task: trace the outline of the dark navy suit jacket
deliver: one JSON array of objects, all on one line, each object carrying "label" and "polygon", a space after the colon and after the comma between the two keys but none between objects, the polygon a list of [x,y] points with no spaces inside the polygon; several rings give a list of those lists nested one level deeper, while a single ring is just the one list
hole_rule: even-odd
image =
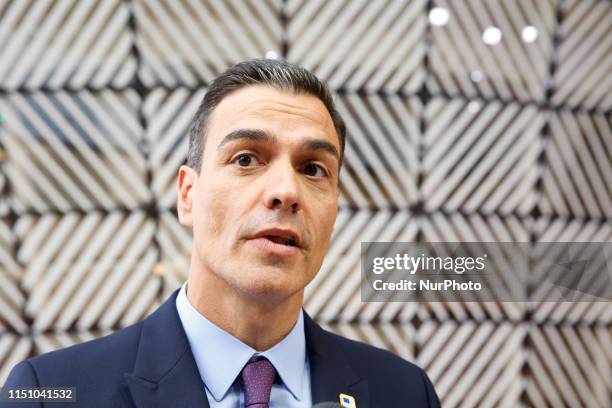
[{"label": "dark navy suit jacket", "polygon": [[[177,291],[157,310],[144,320],[108,336],[32,358],[18,364],[10,373],[4,387],[22,387],[65,386],[76,387],[76,403],[47,404],[43,406],[75,408],[80,407],[209,407],[204,387],[175,306]],[[324,330],[305,314],[305,333],[311,373],[312,403],[327,401],[338,402],[339,392],[354,396],[358,408],[439,407],[439,401],[431,383],[423,370],[389,352],[341,337]],[[18,403],[13,405],[0,403],[0,407],[42,407],[40,403]]]}]

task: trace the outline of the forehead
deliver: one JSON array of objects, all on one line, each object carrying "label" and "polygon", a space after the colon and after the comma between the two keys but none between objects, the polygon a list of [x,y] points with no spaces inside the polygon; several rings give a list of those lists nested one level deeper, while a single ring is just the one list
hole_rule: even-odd
[{"label": "forehead", "polygon": [[300,136],[309,137],[317,137],[326,139],[339,150],[339,142],[333,122],[329,113],[322,101],[315,96],[308,94],[299,94],[266,86],[248,86],[231,93],[224,98],[211,114],[207,131],[207,145],[218,145],[222,138],[234,129],[243,128],[262,129],[281,136],[287,135],[296,138]]}]

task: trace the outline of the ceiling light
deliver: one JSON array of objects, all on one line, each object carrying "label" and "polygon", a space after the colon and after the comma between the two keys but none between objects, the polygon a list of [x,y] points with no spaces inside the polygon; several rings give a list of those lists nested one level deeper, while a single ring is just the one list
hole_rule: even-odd
[{"label": "ceiling light", "polygon": [[530,26],[525,26],[522,31],[522,38],[525,43],[532,43],[537,39],[538,35],[538,30],[536,27],[532,26],[528,25]]},{"label": "ceiling light", "polygon": [[447,24],[449,20],[449,13],[447,9],[442,7],[435,7],[430,10],[429,15],[429,22],[434,26],[443,26]]},{"label": "ceiling light", "polygon": [[501,41],[502,35],[502,33],[500,29],[496,27],[490,26],[492,27],[487,27],[484,31],[482,35],[482,38],[483,42],[489,45],[493,45],[497,44]]},{"label": "ceiling light", "polygon": [[474,82],[480,82],[483,78],[484,77],[481,71],[477,70],[474,70],[470,72],[470,79]]},{"label": "ceiling light", "polygon": [[276,51],[272,50],[270,50],[266,52],[265,57],[267,59],[271,59],[275,60],[278,59],[278,55]]}]

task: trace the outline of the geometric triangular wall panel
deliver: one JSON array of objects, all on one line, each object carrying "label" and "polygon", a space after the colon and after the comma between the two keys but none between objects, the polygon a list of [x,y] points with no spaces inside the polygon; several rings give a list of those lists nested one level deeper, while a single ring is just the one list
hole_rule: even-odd
[{"label": "geometric triangular wall panel", "polygon": [[[422,366],[429,374],[445,406],[608,406],[612,396],[612,302],[511,302],[502,297],[480,302],[452,301],[404,302],[393,296],[386,302],[365,302],[361,296],[361,243],[376,241],[439,242],[518,242],[532,246],[540,242],[612,242],[612,3],[607,0],[426,0],[368,1],[320,0],[176,1],[110,0],[102,2],[62,0],[54,1],[0,1],[0,385],[14,365],[25,358],[102,336],[146,317],[188,279],[192,233],[178,222],[176,211],[176,171],[185,161],[191,119],[212,80],[232,64],[250,58],[282,58],[305,66],[327,81],[347,126],[348,139],[340,179],[339,209],[330,247],[318,274],[305,290],[304,309],[328,330],[387,349]],[[508,282],[516,271],[539,273],[525,262],[514,260],[503,276]],[[607,284],[603,274],[588,289]]]}]

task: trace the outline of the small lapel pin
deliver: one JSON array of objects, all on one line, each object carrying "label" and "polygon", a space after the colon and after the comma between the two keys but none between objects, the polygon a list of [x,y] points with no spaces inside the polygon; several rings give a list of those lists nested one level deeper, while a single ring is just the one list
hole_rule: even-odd
[{"label": "small lapel pin", "polygon": [[347,408],[356,408],[356,403],[354,397],[351,396],[340,392],[339,397],[339,401],[341,406]]}]

